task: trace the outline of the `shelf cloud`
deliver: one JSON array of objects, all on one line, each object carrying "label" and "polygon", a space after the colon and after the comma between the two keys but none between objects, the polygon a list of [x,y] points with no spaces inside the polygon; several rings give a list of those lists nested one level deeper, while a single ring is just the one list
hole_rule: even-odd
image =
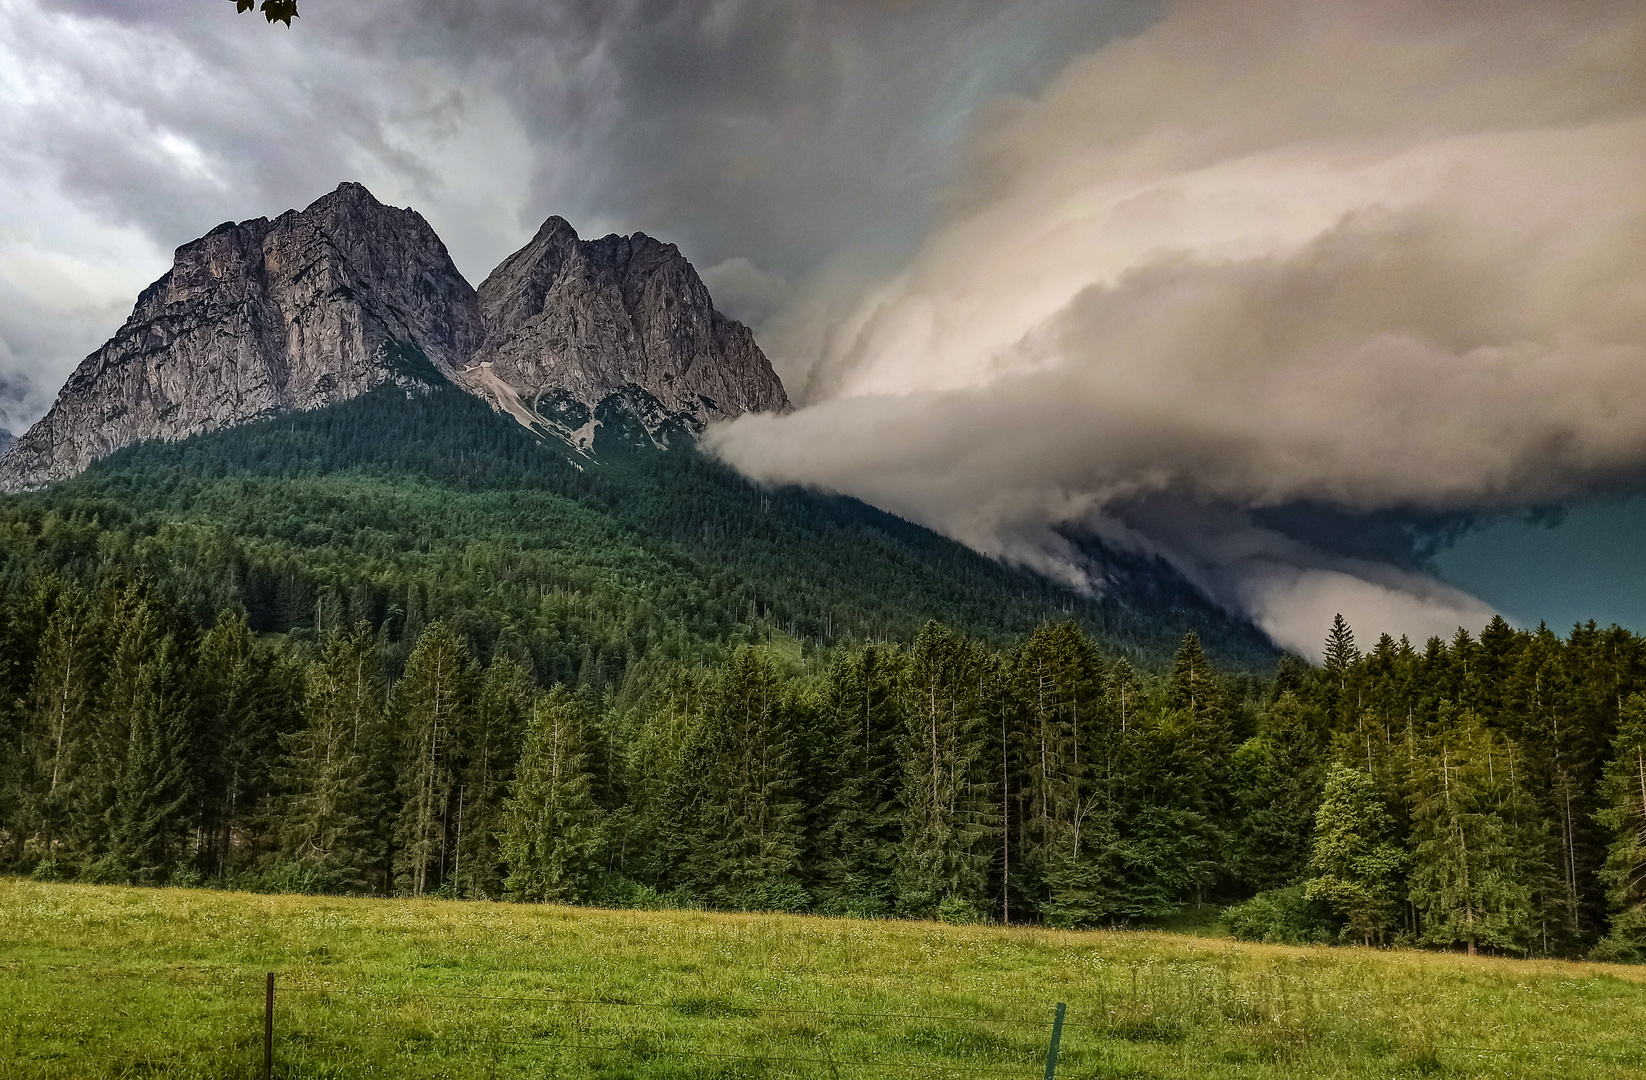
[{"label": "shelf cloud", "polygon": [[1158,550],[1285,645],[1313,654],[1334,610],[1361,625],[1427,635],[1490,617],[1486,605],[1407,570],[1325,555],[1255,523],[1250,512],[1304,501],[1352,512],[1493,510],[1552,500],[1640,475],[1646,464],[1646,76],[1646,12],[1631,4],[1269,2],[1252,4],[1178,3],[1154,26],[1074,60],[1040,96],[1003,103],[967,148],[967,167],[948,195],[948,212],[905,266],[830,314],[805,360],[804,407],[786,417],[747,417],[712,432],[711,443],[725,459],[760,479],[814,483],[865,497],[976,546],[1099,588],[1069,537],[1091,533]]}]

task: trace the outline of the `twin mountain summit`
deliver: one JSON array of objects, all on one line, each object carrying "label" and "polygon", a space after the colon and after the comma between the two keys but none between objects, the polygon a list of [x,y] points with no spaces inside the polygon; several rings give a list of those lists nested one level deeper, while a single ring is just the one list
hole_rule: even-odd
[{"label": "twin mountain summit", "polygon": [[[791,407],[783,385],[748,328],[716,310],[705,284],[677,247],[640,233],[584,241],[563,218],[551,217],[475,289],[462,277],[437,234],[416,211],[385,206],[359,183],[344,183],[303,210],[220,226],[177,250],[172,269],[142,292],[127,323],[74,370],[48,413],[0,454],[0,492],[26,492],[69,479],[130,446],[190,439],[289,414],[331,409],[375,392],[415,396],[461,389],[489,403],[499,424],[515,423],[586,462],[594,457],[601,429],[625,432],[630,441],[694,453],[695,437],[712,421]],[[1105,588],[1100,598],[1081,597],[1024,571],[1025,588],[1043,595],[1048,612],[1073,612],[1095,632],[1134,651],[1157,653],[1194,628],[1232,659],[1273,655],[1254,627],[1216,608],[1166,564],[1082,541]],[[927,534],[915,545],[925,552],[951,543]],[[907,538],[913,526],[887,524],[886,536]]]}]

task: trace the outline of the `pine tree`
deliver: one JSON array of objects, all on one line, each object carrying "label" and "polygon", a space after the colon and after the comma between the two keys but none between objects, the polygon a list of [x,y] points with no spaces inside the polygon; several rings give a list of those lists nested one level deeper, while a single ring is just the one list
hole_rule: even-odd
[{"label": "pine tree", "polygon": [[529,673],[513,658],[499,654],[485,671],[463,739],[466,762],[458,785],[456,819],[456,856],[452,875],[459,896],[488,899],[501,896],[504,886],[497,832],[501,825],[500,817],[536,692]]},{"label": "pine tree", "polygon": [[600,812],[592,797],[585,741],[588,719],[583,700],[562,686],[535,698],[516,773],[500,815],[498,841],[507,872],[504,887],[510,900],[573,903],[586,900],[603,841]]},{"label": "pine tree", "polygon": [[803,846],[803,808],[794,793],[799,780],[783,681],[767,655],[744,645],[718,671],[705,704],[699,743],[687,762],[701,777],[695,820],[689,832],[695,849],[688,860],[688,873],[696,890],[715,905],[736,908],[802,908],[810,905],[798,882],[798,858]]},{"label": "pine tree", "polygon": [[1611,914],[1610,931],[1596,952],[1601,958],[1637,960],[1646,957],[1646,697],[1634,693],[1624,702],[1610,762],[1606,767],[1601,787],[1603,808],[1595,817],[1612,837],[1600,876],[1605,885]]},{"label": "pine tree", "polygon": [[400,803],[396,839],[396,888],[404,893],[418,897],[441,888],[448,868],[454,773],[460,759],[457,737],[467,727],[470,704],[470,658],[465,643],[444,623],[432,622],[418,636],[390,710],[398,726],[402,743],[398,788]]},{"label": "pine tree", "polygon": [[1306,898],[1325,903],[1344,922],[1343,937],[1370,945],[1383,942],[1398,925],[1401,879],[1406,859],[1394,837],[1394,823],[1383,804],[1375,781],[1364,771],[1335,765],[1329,772],[1314,823],[1312,850],[1307,866]]},{"label": "pine tree", "polygon": [[1324,783],[1325,720],[1305,707],[1295,694],[1285,693],[1263,716],[1259,733],[1236,750],[1231,769],[1238,823],[1232,845],[1237,871],[1252,888],[1260,891],[1289,885],[1300,876],[1307,860]]},{"label": "pine tree", "polygon": [[81,786],[88,778],[81,775],[91,753],[91,739],[103,681],[103,654],[106,647],[97,610],[82,589],[44,581],[29,599],[37,622],[44,626],[37,643],[28,695],[20,708],[20,750],[27,772],[18,776],[22,830],[31,837],[40,858],[53,859],[69,828],[71,814]]},{"label": "pine tree", "polygon": [[1529,800],[1519,780],[1524,771],[1516,751],[1487,729],[1475,714],[1457,709],[1444,702],[1435,732],[1417,758],[1412,779],[1414,832],[1410,898],[1422,918],[1422,940],[1441,945],[1463,944],[1471,955],[1479,945],[1519,952],[1527,951],[1534,936],[1532,882],[1541,869],[1541,856]]},{"label": "pine tree", "polygon": [[360,891],[369,887],[368,873],[376,859],[370,823],[383,809],[372,786],[374,762],[382,757],[384,688],[376,657],[376,636],[369,624],[358,623],[350,633],[329,635],[319,658],[308,667],[303,708],[305,727],[280,739],[285,754],[279,778],[285,793],[279,820],[281,854],[306,869],[326,889],[340,891]]},{"label": "pine tree", "polygon": [[899,906],[910,914],[930,914],[947,899],[983,910],[987,905],[987,875],[994,845],[991,824],[998,821],[993,803],[987,720],[981,709],[981,693],[992,659],[936,622],[924,626],[912,650],[907,690],[902,845],[898,856]]}]

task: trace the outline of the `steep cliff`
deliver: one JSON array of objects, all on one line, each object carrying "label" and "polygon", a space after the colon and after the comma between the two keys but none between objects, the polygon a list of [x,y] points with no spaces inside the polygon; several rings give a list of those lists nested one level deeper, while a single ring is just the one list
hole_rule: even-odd
[{"label": "steep cliff", "polygon": [[529,244],[506,259],[477,290],[487,332],[484,343],[458,380],[528,426],[547,424],[566,432],[593,419],[603,404],[614,404],[635,415],[650,432],[672,423],[696,432],[709,422],[750,412],[787,410],[789,403],[781,382],[745,326],[720,314],[697,273],[676,247],[640,233],[584,242],[562,218],[550,217]]},{"label": "steep cliff", "polygon": [[153,439],[172,440],[288,410],[312,409],[349,399],[386,382],[425,383],[462,367],[484,336],[475,292],[456,269],[440,239],[418,213],[382,205],[360,184],[346,183],[303,210],[222,226],[177,250],[172,269],[142,293],[130,318],[109,342],[85,359],[66,382],[51,410],[0,459],[0,491],[33,487],[80,472],[92,461],[133,443]]}]

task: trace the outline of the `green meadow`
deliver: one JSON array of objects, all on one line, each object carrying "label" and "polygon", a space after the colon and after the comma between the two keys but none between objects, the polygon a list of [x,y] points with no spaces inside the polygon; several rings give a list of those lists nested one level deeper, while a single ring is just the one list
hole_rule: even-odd
[{"label": "green meadow", "polygon": [[1156,931],[1057,932],[1046,929],[683,911],[623,911],[473,902],[349,899],[43,883],[0,879],[0,1077],[252,1077],[262,1075],[265,973],[276,973],[275,1077],[527,1077],[628,1078],[1043,1076],[1055,1002],[1068,1003],[1057,1077],[1637,1077],[1646,1074],[1646,968],[1351,948],[1265,946]]}]

